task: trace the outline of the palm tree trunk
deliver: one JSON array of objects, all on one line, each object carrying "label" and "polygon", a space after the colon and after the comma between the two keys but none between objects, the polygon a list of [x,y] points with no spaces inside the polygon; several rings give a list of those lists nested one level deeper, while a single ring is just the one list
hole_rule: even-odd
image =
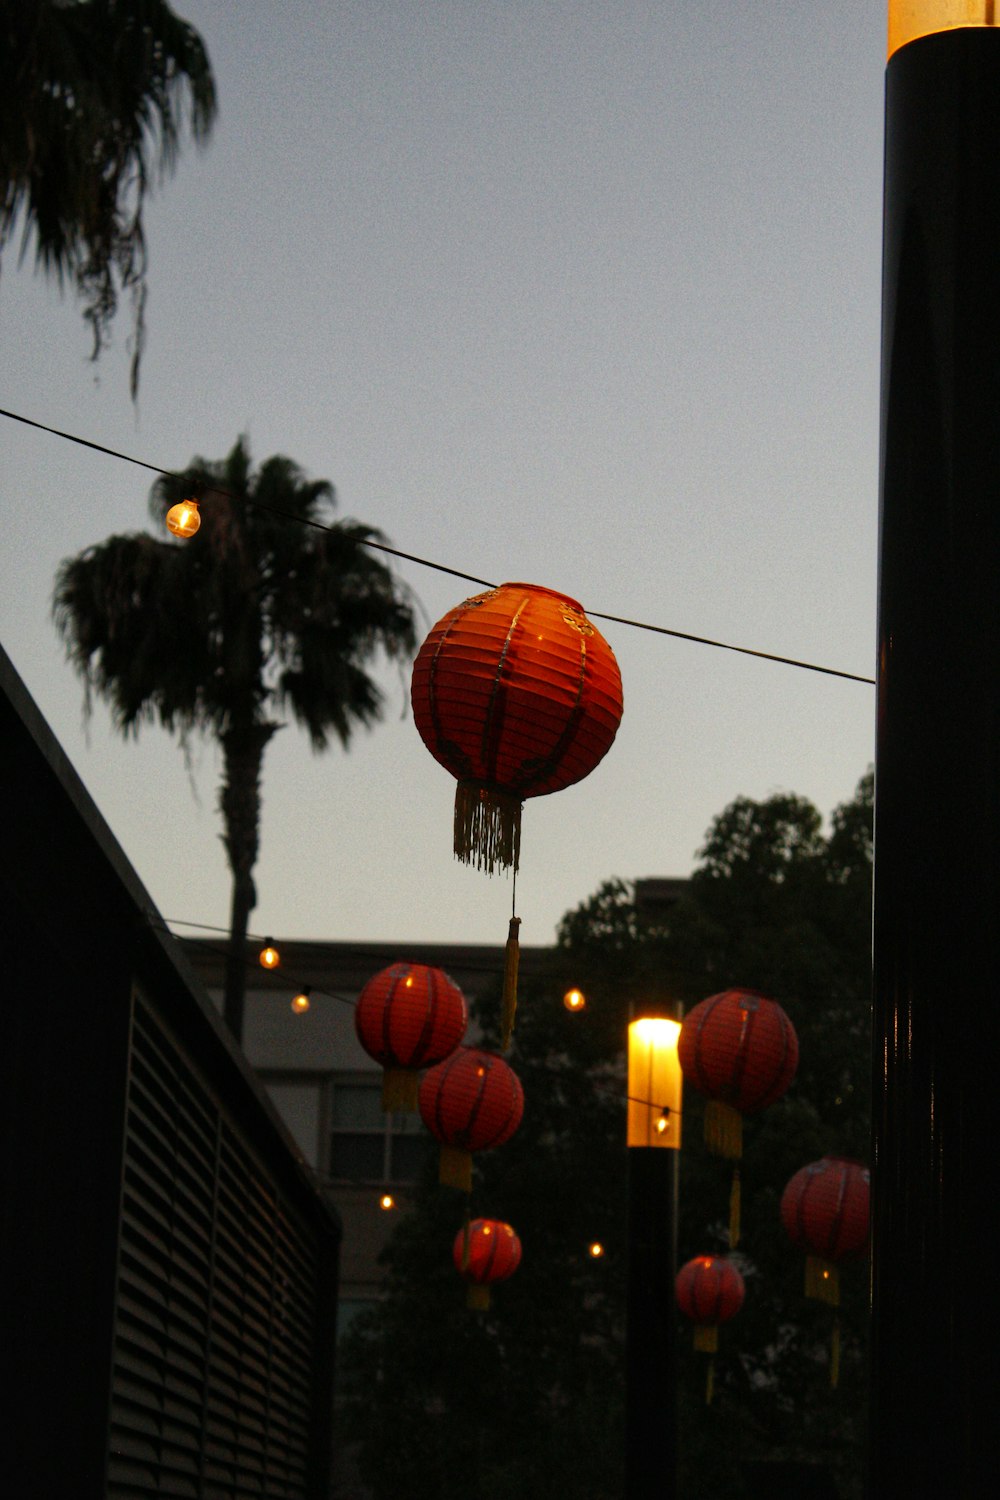
[{"label": "palm tree trunk", "polygon": [[233,878],[230,931],[226,965],[223,1016],[237,1041],[242,1045],[247,954],[246,939],[249,917],[256,903],[253,872],[258,854],[261,799],[260,782],[264,751],[278,724],[264,722],[231,729],[220,736],[223,753],[224,777],[218,800],[225,828],[222,837]]}]

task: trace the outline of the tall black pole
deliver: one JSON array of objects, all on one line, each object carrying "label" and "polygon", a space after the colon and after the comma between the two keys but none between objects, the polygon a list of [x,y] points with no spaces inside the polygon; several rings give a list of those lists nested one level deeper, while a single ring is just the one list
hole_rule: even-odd
[{"label": "tall black pole", "polygon": [[[964,1499],[995,1493],[1000,1281],[993,1269],[1000,1073],[1000,32],[980,26],[918,35],[893,53],[887,69],[885,187],[878,734],[876,785],[873,1253],[873,1396],[869,1495]],[[985,0],[982,19],[991,22],[993,5]]]},{"label": "tall black pole", "polygon": [[628,1240],[626,1330],[625,1500],[674,1500],[677,1494],[676,1281],[678,1163],[682,1131],[682,1080],[678,1055],[679,1021],[672,1016],[646,1014],[630,1021],[628,1036]]},{"label": "tall black pole", "polygon": [[626,1351],[626,1429],[625,1500],[675,1500],[677,1489],[676,1312],[675,1308],[677,1187],[679,1151],[654,1147],[630,1147],[628,1151],[628,1249]]}]

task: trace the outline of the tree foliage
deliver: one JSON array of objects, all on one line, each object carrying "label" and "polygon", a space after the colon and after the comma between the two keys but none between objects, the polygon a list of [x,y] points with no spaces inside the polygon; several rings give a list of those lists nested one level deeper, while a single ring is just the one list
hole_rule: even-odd
[{"label": "tree foliage", "polygon": [[132,396],[136,395],[144,334],[147,259],[143,217],[147,192],[174,168],[185,131],[200,145],[207,140],[216,112],[215,84],[205,46],[196,30],[175,14],[164,0],[2,0],[0,71],[0,255],[20,218],[23,230],[22,254],[33,234],[37,262],[45,274],[74,285],[93,335],[93,358],[105,347],[121,293],[129,293],[133,301]]},{"label": "tree foliage", "polygon": [[191,496],[203,502],[201,528],[192,539],[180,542],[140,533],[112,537],[61,564],[52,608],[70,660],[83,679],[88,712],[94,693],[108,703],[116,727],[126,736],[155,721],[185,741],[195,732],[216,739],[222,750],[224,773],[220,796],[224,843],[233,879],[230,956],[227,968],[226,1015],[237,1037],[241,1034],[247,919],[257,899],[252,877],[258,851],[263,756],[285,713],[305,729],[315,750],[325,749],[332,735],[346,748],[356,727],[372,727],[381,717],[384,697],[368,669],[380,652],[393,659],[409,659],[415,643],[409,592],[365,544],[382,534],[355,521],[332,522],[333,488],[326,480],[310,481],[289,458],[274,455],[254,471],[242,438],[222,463],[196,458],[186,471],[160,478],[151,491],[150,512],[160,524],[169,506]]},{"label": "tree foliage", "polygon": [[[611,1500],[622,1491],[625,1234],[624,1041],[629,1013],[668,1002],[685,1006],[734,984],[760,988],[783,1004],[800,1035],[800,1074],[784,1099],[745,1126],[741,1263],[748,1284],[745,1310],[722,1332],[713,1405],[704,1402],[705,1367],[684,1325],[679,1373],[681,1493],[685,1500],[746,1495],[747,1466],[756,1460],[821,1461],[835,1474],[844,1500],[860,1493],[866,1306],[863,1268],[843,1271],[841,1381],[836,1391],[829,1385],[831,1310],[804,1301],[802,1255],[787,1243],[777,1212],[782,1187],[798,1168],[830,1151],[867,1155],[872,781],[869,773],[823,833],[818,811],[802,798],[738,799],[714,821],[685,894],[667,913],[649,911],[628,883],[613,879],[562,921],[552,980],[523,988],[510,1058],[526,1089],[525,1120],[510,1143],[478,1159],[471,1212],[509,1219],[522,1237],[525,1258],[515,1276],[496,1290],[488,1315],[467,1312],[449,1251],[464,1210],[461,1196],[435,1185],[433,1166],[386,1252],[386,1297],[357,1321],[346,1341],[341,1385],[347,1389],[347,1431],[360,1442],[361,1469],[377,1500],[466,1495],[537,1498],[569,1492],[586,1500]],[[727,1249],[728,1166],[707,1154],[701,1139],[702,1100],[689,1088],[685,1095],[678,1258]],[[483,996],[474,1009],[488,1043],[496,1041],[496,996]],[[570,982],[586,991],[587,1009],[570,1015],[559,1000]],[[586,1252],[594,1239],[606,1247],[600,1260]]]}]

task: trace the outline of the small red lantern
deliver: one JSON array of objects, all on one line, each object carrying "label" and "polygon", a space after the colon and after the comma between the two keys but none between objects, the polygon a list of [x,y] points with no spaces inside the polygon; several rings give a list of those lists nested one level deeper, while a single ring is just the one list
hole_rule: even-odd
[{"label": "small red lantern", "polygon": [[364,985],[355,1008],[355,1027],[361,1045],[384,1069],[382,1101],[384,1110],[417,1111],[419,1070],[439,1062],[451,1054],[464,1036],[468,1019],[466,1003],[462,992],[441,969],[401,961],[379,972]]},{"label": "small red lantern", "polygon": [[[708,1098],[704,1130],[709,1151],[738,1163],[742,1155],[742,1116],[760,1111],[780,1098],[790,1085],[798,1065],[799,1048],[795,1030],[781,1006],[755,990],[733,988],[698,1003],[684,1019],[677,1048],[684,1078]],[[740,1225],[739,1168],[733,1174],[730,1208],[730,1249],[737,1247]]]},{"label": "small red lantern", "polygon": [[[718,1326],[736,1315],[742,1307],[745,1294],[744,1280],[733,1262],[724,1256],[702,1255],[687,1262],[678,1273],[675,1285],[676,1300],[681,1310],[694,1324],[693,1348],[714,1355],[718,1348]],[[706,1388],[706,1402],[711,1403],[714,1383],[714,1364],[710,1359]]]},{"label": "small red lantern", "polygon": [[490,1284],[509,1278],[520,1264],[522,1251],[520,1239],[510,1224],[494,1219],[477,1218],[458,1232],[453,1245],[453,1260],[460,1273],[468,1282],[467,1306],[484,1310],[490,1306]]},{"label": "small red lantern", "polygon": [[[457,779],[453,840],[455,856],[492,874],[496,867],[519,869],[522,801],[566,788],[586,777],[606,754],[616,735],[623,709],[621,678],[612,650],[575,600],[550,589],[527,583],[507,583],[465,600],[436,623],[422,645],[414,663],[411,691],[415,725],[431,754]],[[509,1039],[516,999],[518,917],[510,921],[504,980],[502,1046]]]},{"label": "small red lantern", "polygon": [[522,1118],[524,1098],[520,1080],[501,1056],[485,1050],[463,1046],[426,1073],[419,1088],[419,1111],[426,1127],[441,1144],[440,1182],[471,1192],[471,1152],[501,1145],[513,1135]]},{"label": "small red lantern", "polygon": [[[792,1243],[807,1252],[805,1270],[805,1295],[837,1307],[840,1301],[839,1264],[864,1253],[869,1238],[870,1172],[859,1161],[829,1154],[797,1171],[786,1185],[780,1203],[781,1220]],[[835,1388],[839,1377],[839,1322],[834,1321],[829,1381]]]}]

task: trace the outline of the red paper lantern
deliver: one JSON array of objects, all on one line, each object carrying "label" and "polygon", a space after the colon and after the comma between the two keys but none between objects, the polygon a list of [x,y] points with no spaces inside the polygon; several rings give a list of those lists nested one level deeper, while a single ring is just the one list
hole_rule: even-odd
[{"label": "red paper lantern", "polygon": [[[694,1324],[693,1342],[695,1349],[714,1355],[718,1347],[718,1326],[735,1316],[742,1309],[745,1293],[744,1279],[731,1260],[723,1256],[701,1255],[687,1262],[678,1273],[675,1285],[676,1300],[681,1310]],[[707,1378],[706,1401],[711,1403],[714,1381],[714,1367],[710,1361]]]},{"label": "red paper lantern", "polygon": [[382,1103],[385,1110],[417,1110],[419,1071],[448,1057],[464,1037],[468,1018],[465,999],[460,989],[442,970],[420,964],[399,962],[379,972],[364,985],[355,1008],[355,1027],[361,1045],[384,1069]]},{"label": "red paper lantern", "polygon": [[797,1171],[785,1187],[780,1204],[781,1221],[793,1244],[806,1251],[805,1295],[837,1306],[839,1302],[839,1265],[844,1261],[863,1254],[869,1242],[870,1172],[861,1163],[841,1156],[827,1155]]},{"label": "red paper lantern", "polygon": [[509,1278],[520,1264],[522,1251],[519,1237],[509,1224],[495,1219],[477,1218],[458,1232],[453,1245],[453,1260],[461,1275],[468,1281],[467,1304],[471,1307],[485,1309],[490,1305],[490,1284]]},{"label": "red paper lantern", "polygon": [[[677,1051],[685,1079],[709,1099],[703,1128],[709,1151],[736,1162],[742,1157],[742,1116],[760,1111],[780,1098],[789,1086],[797,1070],[799,1052],[797,1036],[784,1010],[775,1002],[753,990],[732,988],[698,1003],[683,1020]],[[733,1174],[730,1208],[730,1249],[737,1247],[740,1229],[739,1170]]]},{"label": "red paper lantern", "polygon": [[534,584],[507,583],[466,600],[447,614],[431,629],[414,663],[411,694],[416,725],[431,754],[456,777],[455,854],[463,860],[490,870],[518,865],[522,800],[556,791],[587,777],[612,745],[622,714],[621,678],[613,652],[575,600]]},{"label": "red paper lantern", "polygon": [[501,1056],[485,1050],[463,1046],[425,1074],[419,1089],[419,1112],[430,1133],[441,1143],[440,1181],[471,1192],[471,1152],[500,1145],[511,1137],[522,1119],[524,1098],[520,1080]]},{"label": "red paper lantern", "polygon": [[[586,777],[606,754],[616,735],[623,709],[621,678],[612,650],[575,600],[550,589],[527,583],[507,583],[465,600],[435,624],[421,647],[413,667],[411,697],[416,727],[430,752],[457,780],[453,840],[456,857],[493,873],[496,867],[518,869],[523,800],[561,790]],[[502,1046],[507,1046],[516,1003],[519,919],[514,915],[509,928],[503,989]]]},{"label": "red paper lantern", "polygon": [[[839,1264],[865,1252],[869,1234],[870,1172],[861,1163],[845,1157],[828,1155],[796,1172],[785,1187],[780,1204],[781,1221],[793,1244],[806,1251],[805,1276],[805,1295],[838,1308],[840,1299]],[[830,1384],[835,1389],[839,1381],[840,1349],[840,1320],[835,1316],[831,1333]]]}]

